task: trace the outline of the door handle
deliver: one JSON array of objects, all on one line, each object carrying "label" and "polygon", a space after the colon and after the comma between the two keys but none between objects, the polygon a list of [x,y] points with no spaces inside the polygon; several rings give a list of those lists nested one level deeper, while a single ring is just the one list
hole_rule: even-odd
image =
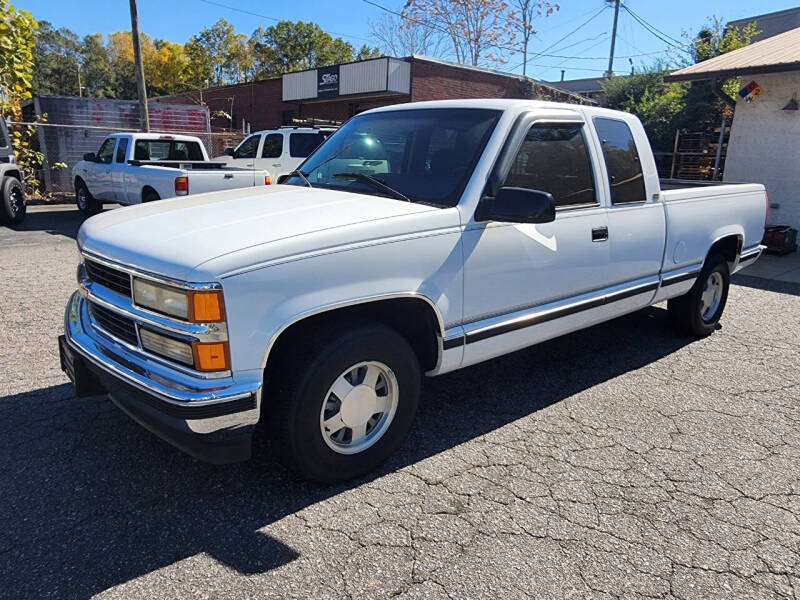
[{"label": "door handle", "polygon": [[224,177],[226,179],[231,179],[233,178],[233,174],[225,174]]},{"label": "door handle", "polygon": [[593,242],[598,242],[607,241],[609,236],[608,231],[608,227],[604,226],[600,227],[592,228],[591,233]]},{"label": "door handle", "polygon": [[246,163],[245,166],[248,167],[252,167],[254,163]]}]

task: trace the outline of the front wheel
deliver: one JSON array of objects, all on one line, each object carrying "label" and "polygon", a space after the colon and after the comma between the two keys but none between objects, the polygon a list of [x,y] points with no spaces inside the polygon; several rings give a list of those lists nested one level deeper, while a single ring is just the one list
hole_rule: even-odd
[{"label": "front wheel", "polygon": [[275,392],[275,397],[267,398],[267,408],[262,409],[263,424],[272,430],[273,448],[279,459],[288,467],[304,477],[321,482],[343,481],[368,472],[385,460],[404,440],[412,424],[417,408],[420,384],[420,367],[415,353],[401,335],[383,325],[363,323],[337,327],[322,334],[314,341],[305,338],[280,359],[280,366],[272,371],[270,388]]},{"label": "front wheel", "polygon": [[692,288],[682,296],[669,300],[668,305],[668,310],[675,325],[689,334],[701,337],[707,336],[715,330],[725,308],[730,284],[730,273],[728,264],[724,257],[718,254],[712,254],[708,258]]},{"label": "front wheel", "polygon": [[3,197],[0,197],[0,224],[15,225],[19,224],[23,221],[26,214],[26,203],[24,189],[21,183],[18,179],[9,176],[4,179],[0,193]]}]

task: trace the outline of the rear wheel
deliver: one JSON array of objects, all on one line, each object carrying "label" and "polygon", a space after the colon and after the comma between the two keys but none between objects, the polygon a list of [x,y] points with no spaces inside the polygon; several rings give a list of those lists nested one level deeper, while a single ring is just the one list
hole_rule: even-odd
[{"label": "rear wheel", "polygon": [[160,197],[156,191],[151,188],[146,188],[142,194],[142,201],[143,203],[155,201],[160,200]]},{"label": "rear wheel", "polygon": [[417,408],[420,383],[420,368],[416,355],[405,339],[394,331],[380,324],[354,323],[332,328],[313,339],[306,338],[287,351],[271,374],[270,387],[274,396],[267,398],[268,405],[262,411],[263,425],[271,430],[274,452],[284,464],[304,477],[323,482],[342,481],[368,472],[386,459],[402,442],[410,429]]},{"label": "rear wheel", "polygon": [[98,213],[102,211],[102,203],[94,198],[91,194],[83,181],[79,180],[75,182],[76,204],[79,210],[84,214],[90,216]]},{"label": "rear wheel", "polygon": [[23,221],[26,214],[26,203],[24,189],[20,181],[14,177],[7,177],[3,180],[0,201],[0,223],[11,225],[16,225]]},{"label": "rear wheel", "polygon": [[730,273],[727,261],[720,254],[712,254],[707,260],[697,280],[691,289],[685,294],[668,302],[668,309],[674,324],[687,333],[697,336],[707,336],[715,330],[725,308],[730,284]]}]

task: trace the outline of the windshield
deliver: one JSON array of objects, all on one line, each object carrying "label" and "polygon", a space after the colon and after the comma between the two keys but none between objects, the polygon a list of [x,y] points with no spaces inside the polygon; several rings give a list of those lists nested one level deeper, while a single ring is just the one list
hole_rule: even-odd
[{"label": "windshield", "polygon": [[[455,206],[478,159],[500,116],[500,111],[480,109],[412,109],[364,114],[350,120],[311,155],[300,168],[311,186],[384,196],[392,196],[379,186],[355,175],[360,174],[368,175],[413,201],[445,206]],[[300,176],[288,177],[284,183],[294,185],[308,185]]]}]

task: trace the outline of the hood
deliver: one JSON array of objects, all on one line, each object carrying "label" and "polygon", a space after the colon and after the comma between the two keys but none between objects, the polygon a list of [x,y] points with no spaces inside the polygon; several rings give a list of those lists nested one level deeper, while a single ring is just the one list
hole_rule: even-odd
[{"label": "hood", "polygon": [[[387,221],[403,221],[421,213],[441,212],[436,208],[382,197],[314,188],[277,186],[246,188],[170,199],[111,210],[88,219],[78,232],[78,244],[83,249],[118,262],[170,277],[188,281],[199,281],[198,277],[219,274],[198,271],[198,267],[215,259],[235,253],[247,254],[249,260],[270,260],[300,252],[308,252],[339,244],[374,239],[378,230],[385,234]],[[229,261],[222,261],[235,268],[249,266]],[[378,222],[383,226],[363,227],[367,222]]]}]

